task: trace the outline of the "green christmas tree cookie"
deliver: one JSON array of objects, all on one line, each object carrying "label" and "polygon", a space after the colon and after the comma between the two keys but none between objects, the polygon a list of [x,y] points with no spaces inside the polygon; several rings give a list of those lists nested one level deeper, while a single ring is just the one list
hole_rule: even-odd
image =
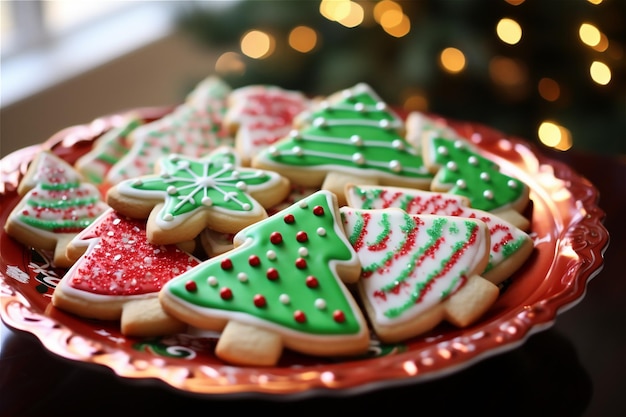
[{"label": "green christmas tree cookie", "polygon": [[66,247],[72,238],[86,227],[108,208],[96,187],[91,184],[83,182],[82,178],[72,166],[52,153],[47,151],[40,153],[30,165],[23,180],[19,184],[18,193],[24,196],[12,211],[4,226],[6,232],[20,242],[34,248],[53,252],[53,263],[59,267],[68,267],[74,262],[65,255]]},{"label": "green christmas tree cookie", "polygon": [[289,136],[280,140],[257,155],[252,161],[253,166],[274,170],[289,178],[295,184],[329,190],[338,195],[340,205],[344,205],[343,188],[347,182],[407,186],[417,188],[428,188],[433,175],[424,166],[421,153],[404,139],[404,122],[367,84],[361,83],[352,88],[334,94],[320,104],[302,121],[299,128],[293,130]]},{"label": "green christmas tree cookie", "polygon": [[340,226],[336,198],[332,193],[323,190],[305,198],[279,213],[246,228],[235,236],[235,249],[210,259],[166,284],[160,294],[161,303],[168,313],[196,327],[223,332],[216,348],[217,356],[231,363],[257,365],[275,365],[285,347],[307,354],[318,355],[345,355],[365,353],[369,344],[368,329],[360,311],[343,282],[353,282],[359,278],[360,265]]},{"label": "green christmas tree cookie", "polygon": [[423,144],[424,161],[436,174],[431,185],[431,191],[445,192],[463,196],[469,199],[471,207],[481,210],[496,212],[503,217],[507,216],[501,213],[511,210],[520,212],[524,210],[529,200],[529,187],[518,179],[503,173],[495,162],[482,155],[467,141],[460,139],[452,140],[436,135],[425,136]]}]

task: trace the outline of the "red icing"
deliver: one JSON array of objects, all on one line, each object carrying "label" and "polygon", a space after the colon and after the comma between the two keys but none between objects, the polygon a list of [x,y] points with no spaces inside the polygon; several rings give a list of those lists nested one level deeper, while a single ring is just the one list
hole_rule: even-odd
[{"label": "red icing", "polygon": [[233,265],[231,260],[228,258],[227,258],[221,261],[221,268],[225,270],[229,270],[232,269]]},{"label": "red icing", "polygon": [[312,288],[316,288],[319,286],[319,282],[316,277],[312,276],[308,276],[306,279],[306,283],[307,287]]},{"label": "red icing", "polygon": [[314,215],[319,216],[325,215],[324,214],[324,208],[321,206],[315,206],[313,209],[313,211]]},{"label": "red icing", "polygon": [[197,291],[197,286],[195,282],[190,280],[191,281],[186,282],[185,287],[186,290],[190,292],[194,292]]},{"label": "red icing", "polygon": [[345,314],[344,312],[340,310],[337,310],[333,312],[333,318],[336,322],[341,323],[345,322]]},{"label": "red icing", "polygon": [[267,278],[270,280],[275,280],[279,278],[279,274],[276,268],[269,268],[266,273]]},{"label": "red icing", "polygon": [[266,300],[264,296],[260,294],[258,294],[254,296],[253,301],[256,307],[263,307],[267,304]]},{"label": "red icing", "polygon": [[288,214],[284,216],[284,222],[288,224],[291,224],[295,222],[295,218],[293,214]]},{"label": "red icing", "polygon": [[303,258],[297,258],[295,262],[295,266],[299,269],[303,269],[307,267],[307,263],[305,259]]},{"label": "red icing", "polygon": [[295,321],[299,323],[303,323],[306,321],[306,317],[305,313],[300,310],[298,310],[294,312],[294,317]]},{"label": "red icing", "polygon": [[227,287],[224,287],[220,289],[220,297],[225,300],[229,300],[233,298],[233,294],[231,289]]},{"label": "red icing", "polygon": [[138,295],[158,292],[166,282],[199,264],[199,260],[173,245],[153,245],[147,241],[145,229],[145,220],[130,219],[119,215],[110,209],[97,219],[86,229],[77,236],[77,240],[86,241],[93,240],[85,253],[68,272],[67,279],[71,286],[84,291],[104,295]]},{"label": "red icing", "polygon": [[260,258],[256,255],[251,255],[248,260],[249,264],[252,266],[256,266],[260,265]]},{"label": "red icing", "polygon": [[308,239],[307,233],[303,231],[299,231],[296,235],[296,239],[297,241],[302,243],[307,241]]}]

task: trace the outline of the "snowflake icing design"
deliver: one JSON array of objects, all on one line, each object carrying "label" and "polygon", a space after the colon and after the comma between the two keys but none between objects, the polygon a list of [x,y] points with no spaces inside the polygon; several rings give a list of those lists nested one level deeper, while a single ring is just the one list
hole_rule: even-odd
[{"label": "snowflake icing design", "polygon": [[165,195],[165,204],[159,215],[160,219],[166,223],[176,223],[177,218],[201,208],[212,208],[220,210],[235,212],[253,212],[258,209],[258,203],[247,193],[250,189],[260,185],[268,185],[274,182],[275,174],[260,170],[238,167],[236,163],[236,156],[230,151],[212,153],[206,160],[196,160],[178,155],[171,155],[161,161],[161,176],[150,176],[137,179],[130,185],[133,190],[150,194],[155,191]]}]

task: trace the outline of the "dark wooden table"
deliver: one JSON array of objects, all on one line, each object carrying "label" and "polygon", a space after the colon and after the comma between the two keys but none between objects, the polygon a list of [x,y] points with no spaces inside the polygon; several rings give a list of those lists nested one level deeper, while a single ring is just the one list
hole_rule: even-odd
[{"label": "dark wooden table", "polygon": [[611,237],[603,270],[589,283],[586,296],[578,305],[560,315],[553,326],[532,336],[519,348],[486,359],[460,372],[431,381],[344,397],[327,398],[321,397],[296,401],[230,400],[196,397],[173,390],[156,381],[131,381],[120,378],[104,367],[80,365],[48,353],[32,335],[9,329],[3,324],[0,328],[0,416],[47,416],[184,415],[188,413],[218,416],[243,415],[244,410],[259,413],[305,413],[316,416],[347,415],[368,415],[374,410],[386,410],[380,413],[409,413],[413,415],[550,416],[588,416],[611,417],[626,416],[626,265],[622,265],[626,258],[626,158],[603,156],[573,151],[558,153],[545,150],[547,156],[562,161],[597,186],[600,192],[600,206],[606,213],[605,225]]}]

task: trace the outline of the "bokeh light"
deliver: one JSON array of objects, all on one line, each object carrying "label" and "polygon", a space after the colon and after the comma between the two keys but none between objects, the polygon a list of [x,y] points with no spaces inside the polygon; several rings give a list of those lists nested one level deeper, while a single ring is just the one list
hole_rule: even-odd
[{"label": "bokeh light", "polygon": [[579,28],[579,36],[582,42],[587,45],[593,47],[599,44],[601,40],[601,33],[599,29],[593,25],[588,23],[582,23]]},{"label": "bokeh light", "polygon": [[522,31],[521,27],[515,20],[508,18],[502,18],[498,23],[496,27],[496,32],[499,38],[504,42],[511,45],[517,44],[521,40],[522,36]]},{"label": "bokeh light", "polygon": [[244,75],[246,67],[242,57],[240,54],[233,52],[226,52],[221,55],[216,61],[215,66],[215,70],[218,74],[223,75]]},{"label": "bokeh light", "polygon": [[240,45],[242,53],[251,58],[258,59],[265,58],[273,54],[275,42],[272,36],[260,30],[250,30],[242,36]]},{"label": "bokeh light", "polygon": [[448,47],[443,50],[440,55],[440,62],[444,70],[451,73],[456,73],[461,72],[465,68],[466,62],[465,56],[462,51],[456,48],[452,47]]},{"label": "bokeh light", "polygon": [[312,51],[316,46],[318,42],[318,37],[317,32],[313,29],[307,26],[298,26],[290,31],[288,39],[289,45],[295,50],[302,53],[306,53]]},{"label": "bokeh light", "polygon": [[538,132],[538,139],[546,146],[560,150],[565,150],[570,149],[573,143],[571,133],[568,129],[552,121],[546,120],[539,125]]},{"label": "bokeh light", "polygon": [[611,80],[612,75],[609,67],[604,63],[600,61],[594,61],[590,67],[590,74],[593,81],[598,84],[603,85],[607,85]]},{"label": "bokeh light", "polygon": [[538,84],[538,91],[540,95],[544,100],[552,102],[558,100],[561,94],[560,87],[558,83],[554,80],[545,76],[544,78],[541,78]]}]

